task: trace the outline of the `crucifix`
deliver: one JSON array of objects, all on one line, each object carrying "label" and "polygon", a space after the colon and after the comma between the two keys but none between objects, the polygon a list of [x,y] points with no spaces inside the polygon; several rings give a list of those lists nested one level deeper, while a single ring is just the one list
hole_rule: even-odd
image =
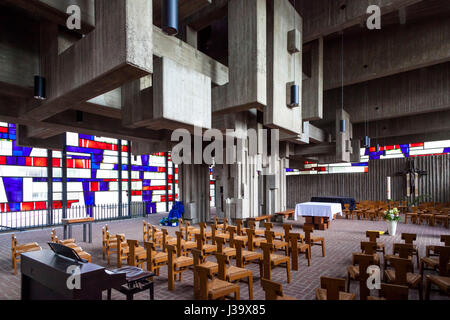
[{"label": "crucifix", "polygon": [[409,197],[414,194],[415,198],[419,196],[418,191],[418,181],[421,176],[427,175],[427,172],[416,168],[415,167],[414,159],[408,158],[407,160],[406,169],[400,172],[396,173],[396,175],[401,176],[405,175],[406,177],[407,193],[407,197]]}]

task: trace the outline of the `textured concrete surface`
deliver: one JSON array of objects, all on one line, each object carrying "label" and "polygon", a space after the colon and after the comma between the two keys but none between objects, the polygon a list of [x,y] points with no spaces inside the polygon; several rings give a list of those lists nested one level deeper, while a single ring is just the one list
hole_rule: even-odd
[{"label": "textured concrete surface", "polygon": [[[285,268],[277,268],[273,270],[273,279],[282,283],[285,294],[304,300],[315,299],[314,289],[320,285],[320,276],[346,277],[346,267],[351,264],[352,252],[360,252],[360,242],[365,240],[365,230],[386,230],[386,224],[382,222],[362,221],[340,219],[333,222],[330,229],[326,231],[315,231],[313,235],[325,237],[326,245],[326,257],[321,257],[321,247],[314,247],[312,251],[312,262],[309,268],[303,255],[299,257],[300,262],[299,271],[293,271],[291,284],[287,284]],[[0,299],[20,299],[20,268],[17,276],[13,275],[11,264],[11,234],[0,234]],[[449,229],[400,223],[398,227],[397,235],[393,237],[383,235],[380,240],[385,243],[387,253],[391,253],[393,244],[401,241],[401,232],[417,233],[418,239],[416,243],[419,249],[420,256],[425,256],[425,246],[431,244],[439,244],[439,238],[441,234],[449,234]],[[167,287],[167,275],[166,268],[162,268],[161,276],[155,278],[155,300],[176,300],[193,299],[192,271],[185,271],[182,282],[176,282],[174,291],[170,292]],[[116,221],[108,223],[113,233],[124,233],[127,238],[142,240],[142,219],[131,219],[133,220]],[[93,263],[106,266],[106,261],[102,261],[101,244],[101,229],[106,223],[95,223],[93,227],[93,244],[78,242],[86,251],[92,254]],[[16,233],[19,243],[37,241],[44,249],[50,238],[50,229],[39,230]],[[254,286],[254,299],[264,299],[264,294],[259,281],[259,271],[256,265],[250,265],[249,269],[253,271],[255,281]],[[150,223],[157,224],[164,214],[157,214],[146,218]],[[241,299],[248,299],[247,283],[241,283]],[[81,227],[74,227],[74,237],[78,240],[82,238],[82,232]],[[359,286],[355,281],[351,283],[351,292],[358,294]],[[432,292],[431,299],[449,299],[436,292]],[[113,299],[124,300],[125,296],[113,290]],[[294,232],[300,232],[302,220],[294,222]],[[418,290],[410,290],[410,299],[418,299]],[[135,299],[148,299],[148,291],[135,296]],[[62,228],[58,226],[57,231],[58,236],[62,237]],[[176,228],[169,228],[169,233],[174,234]],[[274,229],[281,230],[279,225]],[[114,264],[108,268],[115,268]]]}]

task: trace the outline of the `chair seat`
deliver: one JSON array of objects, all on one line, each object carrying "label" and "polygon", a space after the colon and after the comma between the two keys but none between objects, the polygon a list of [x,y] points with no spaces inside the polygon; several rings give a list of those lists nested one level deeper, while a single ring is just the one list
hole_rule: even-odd
[{"label": "chair seat", "polygon": [[236,254],[236,249],[234,248],[227,247],[223,248],[223,253],[228,256],[235,256]]},{"label": "chair seat", "polygon": [[218,264],[214,262],[208,261],[203,262],[205,263],[198,264],[201,266],[212,270],[213,273],[217,273],[218,271]]},{"label": "chair seat", "polygon": [[235,240],[243,241],[245,245],[248,241],[248,237],[246,236],[235,236],[234,239]]},{"label": "chair seat", "polygon": [[214,299],[216,297],[221,297],[238,289],[239,287],[238,285],[225,281],[216,278],[208,282],[208,296],[209,296]]},{"label": "chair seat", "polygon": [[279,249],[277,248],[286,248],[284,247],[288,246],[288,242],[286,242],[278,240],[274,240],[273,242],[273,246],[274,244],[275,248]]},{"label": "chair seat", "polygon": [[[177,239],[175,238],[170,238],[168,239],[167,240],[167,244],[170,245],[177,245]],[[183,239],[182,241],[184,241]]]},{"label": "chair seat", "polygon": [[277,265],[282,263],[289,262],[289,256],[279,255],[275,254],[271,254],[270,257],[272,264]]},{"label": "chair seat", "polygon": [[216,233],[215,236],[216,237],[222,238],[228,240],[230,238],[229,234],[223,233]]},{"label": "chair seat", "polygon": [[450,290],[450,277],[447,277],[435,275],[427,275],[426,278],[434,284],[436,285],[443,291],[449,292]]},{"label": "chair seat", "polygon": [[[411,286],[415,287],[416,286],[421,282],[422,278],[420,274],[412,273],[408,272],[406,275],[408,285]],[[395,271],[393,270],[386,270],[385,273],[387,278],[391,283],[395,283]]]},{"label": "chair seat", "polygon": [[347,266],[347,271],[350,277],[354,280],[358,280],[359,276],[359,266],[349,266],[348,268]]},{"label": "chair seat", "polygon": [[377,249],[381,249],[385,248],[385,247],[384,243],[378,242],[377,243]]},{"label": "chair seat", "polygon": [[226,276],[226,277],[231,281],[242,278],[247,277],[252,274],[250,270],[244,268],[234,267],[236,266],[231,266],[227,269]]},{"label": "chair seat", "polygon": [[82,251],[80,252],[78,252],[78,254],[80,257],[80,258],[88,260],[90,263],[91,261],[91,255],[89,253]]},{"label": "chair seat", "polygon": [[262,254],[260,253],[251,251],[243,250],[242,255],[243,259],[247,261],[254,260],[261,260],[262,258]]},{"label": "chair seat", "polygon": [[168,261],[168,254],[165,252],[157,252],[153,258],[153,262],[156,263],[163,263]]},{"label": "chair seat", "polygon": [[197,246],[196,242],[190,241],[185,241],[182,245],[185,250],[192,249],[192,248],[196,248]]},{"label": "chair seat", "polygon": [[[316,288],[316,299],[319,300],[327,300],[327,290],[325,289],[320,288]],[[351,293],[343,292],[339,292],[339,300],[355,300],[355,295]]]},{"label": "chair seat", "polygon": [[312,237],[310,238],[312,242],[320,242],[324,241],[324,237]]},{"label": "chair seat", "polygon": [[216,245],[206,244],[204,245],[203,246],[203,251],[206,253],[211,253],[217,251],[217,247]]},{"label": "chair seat", "polygon": [[[397,255],[385,255],[384,259],[386,260],[384,261],[388,261],[392,258],[399,258],[399,256]],[[412,261],[412,257],[410,256],[407,258]]]},{"label": "chair seat", "polygon": [[193,265],[193,259],[190,257],[182,256],[175,258],[175,267],[179,268],[184,267],[190,266]]},{"label": "chair seat", "polygon": [[422,262],[426,265],[432,268],[437,268],[439,265],[439,259],[437,258],[423,257],[422,259],[421,257],[421,262]]},{"label": "chair seat", "polygon": [[29,247],[26,249],[16,250],[16,255],[19,255],[26,252],[38,251],[42,249],[41,248],[37,243],[36,246]]},{"label": "chair seat", "polygon": [[259,236],[260,235],[264,236],[265,234],[265,229],[255,229],[255,235]]},{"label": "chair seat", "polygon": [[259,247],[260,245],[261,247],[261,243],[267,243],[267,240],[264,238],[254,238],[253,241],[255,246]]}]

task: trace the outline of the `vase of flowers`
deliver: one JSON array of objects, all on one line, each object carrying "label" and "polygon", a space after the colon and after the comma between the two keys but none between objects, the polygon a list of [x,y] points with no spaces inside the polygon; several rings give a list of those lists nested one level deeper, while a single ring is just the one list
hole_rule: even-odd
[{"label": "vase of flowers", "polygon": [[178,226],[178,219],[176,218],[172,218],[170,221],[170,222],[173,228],[174,227]]},{"label": "vase of flowers", "polygon": [[394,209],[390,209],[384,212],[385,214],[384,219],[387,221],[388,225],[388,231],[389,235],[394,236],[396,233],[397,225],[398,221],[400,221],[401,220],[399,212],[397,208],[392,208]]}]

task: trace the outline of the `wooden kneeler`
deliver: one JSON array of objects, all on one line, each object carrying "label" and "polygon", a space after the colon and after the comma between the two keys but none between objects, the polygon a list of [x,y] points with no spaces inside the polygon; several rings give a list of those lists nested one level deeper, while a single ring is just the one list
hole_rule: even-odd
[{"label": "wooden kneeler", "polygon": [[263,252],[263,278],[271,280],[271,272],[272,268],[279,266],[286,268],[287,277],[287,281],[289,284],[291,279],[290,272],[290,260],[289,256],[285,256],[281,255],[273,254],[274,246],[268,243],[262,243],[261,245]]},{"label": "wooden kneeler", "polygon": [[182,276],[183,272],[189,269],[189,267],[193,266],[193,259],[190,257],[183,256],[180,254],[181,250],[181,246],[176,247],[171,245],[167,245],[168,257],[168,289],[173,292],[174,288],[176,279],[176,275],[179,274],[179,281],[182,281]]},{"label": "wooden kneeler", "polygon": [[[198,276],[200,288],[199,293],[199,299],[202,300],[230,299],[239,300],[240,298],[240,289],[239,285],[235,284],[222,280],[213,277],[213,272],[211,268],[204,267],[204,266],[199,265],[195,267],[195,271]],[[234,297],[230,296],[234,294]],[[212,280],[208,279],[212,278]]]},{"label": "wooden kneeler", "polygon": [[283,294],[283,292],[282,285],[279,283],[271,281],[267,279],[262,278],[261,281],[261,285],[263,289],[265,292],[265,299],[268,300],[298,300],[293,297],[287,296]]},{"label": "wooden kneeler", "polygon": [[243,279],[247,279],[249,295],[249,300],[253,300],[253,278],[252,271],[244,268],[232,266],[228,267],[225,265],[229,264],[229,258],[225,254],[217,253],[216,252],[216,256],[219,267],[218,274],[219,279],[233,283],[233,282],[238,281],[243,281]]}]

